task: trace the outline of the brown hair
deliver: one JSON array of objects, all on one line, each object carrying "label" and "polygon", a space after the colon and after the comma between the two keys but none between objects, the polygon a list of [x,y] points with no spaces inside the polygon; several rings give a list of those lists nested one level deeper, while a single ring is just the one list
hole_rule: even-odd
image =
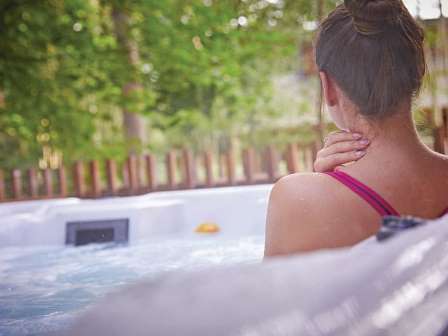
[{"label": "brown hair", "polygon": [[419,92],[426,69],[426,65],[423,46],[424,38],[424,32],[411,15],[401,0],[345,0],[343,4],[338,6],[322,23],[319,30],[316,43],[316,61],[319,71],[324,71],[332,78],[359,109],[360,114],[377,119],[389,116],[394,113],[394,109],[404,102],[411,102],[412,98]]}]

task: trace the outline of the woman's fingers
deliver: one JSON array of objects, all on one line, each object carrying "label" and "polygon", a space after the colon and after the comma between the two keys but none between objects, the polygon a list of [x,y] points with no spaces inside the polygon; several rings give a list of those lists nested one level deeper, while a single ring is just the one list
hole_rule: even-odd
[{"label": "woman's fingers", "polygon": [[360,139],[362,140],[355,141],[351,141],[337,142],[331,145],[326,146],[318,153],[318,157],[323,157],[331,155],[337,153],[342,153],[359,150],[365,149],[369,144],[369,141],[366,139]]},{"label": "woman's fingers", "polygon": [[362,135],[358,133],[354,133],[342,131],[338,131],[330,133],[326,136],[324,143],[324,147],[327,147],[339,142],[358,140],[362,139]]},{"label": "woman's fingers", "polygon": [[365,150],[370,145],[369,140],[363,139],[362,134],[339,131],[329,134],[326,138],[324,147],[318,153],[314,165],[315,172],[333,171],[337,166],[358,160],[364,156],[366,152]]},{"label": "woman's fingers", "polygon": [[314,168],[316,172],[322,172],[333,171],[336,167],[341,165],[347,163],[359,160],[361,158],[366,154],[366,150],[358,150],[356,151],[352,151],[340,153],[336,153],[320,158],[315,161]]}]

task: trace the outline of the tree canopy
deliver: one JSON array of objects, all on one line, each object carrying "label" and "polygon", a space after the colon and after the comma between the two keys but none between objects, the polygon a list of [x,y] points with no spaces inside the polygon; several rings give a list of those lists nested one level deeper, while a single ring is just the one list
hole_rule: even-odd
[{"label": "tree canopy", "polygon": [[[0,166],[8,168],[35,165],[39,159],[69,161],[99,157],[124,157],[131,146],[123,111],[127,111],[145,121],[147,139],[139,145],[140,150],[163,150],[167,147],[188,143],[194,148],[202,148],[257,127],[262,120],[281,116],[282,111],[272,103],[272,79],[275,74],[300,71],[299,47],[312,36],[306,28],[317,16],[316,2],[301,0],[125,0],[3,0],[0,6]],[[326,6],[334,6],[334,0],[324,1]]]}]

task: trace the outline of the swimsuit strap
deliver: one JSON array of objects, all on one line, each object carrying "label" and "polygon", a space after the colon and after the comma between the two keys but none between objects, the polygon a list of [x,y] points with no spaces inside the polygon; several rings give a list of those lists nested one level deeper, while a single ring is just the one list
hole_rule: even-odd
[{"label": "swimsuit strap", "polygon": [[448,208],[446,208],[440,215],[439,217],[443,217],[444,215],[448,214]]},{"label": "swimsuit strap", "polygon": [[347,174],[341,171],[336,171],[332,172],[324,173],[334,178],[343,184],[363,199],[369,204],[382,216],[399,216],[399,213],[383,198],[377,193],[366,185]]}]

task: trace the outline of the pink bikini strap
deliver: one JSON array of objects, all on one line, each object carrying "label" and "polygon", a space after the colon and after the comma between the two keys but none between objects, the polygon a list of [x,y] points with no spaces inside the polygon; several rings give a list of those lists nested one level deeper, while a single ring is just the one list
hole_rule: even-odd
[{"label": "pink bikini strap", "polygon": [[386,216],[390,215],[395,216],[399,216],[400,214],[383,198],[377,193],[366,185],[347,174],[341,171],[334,171],[334,172],[325,173],[334,178],[343,184],[363,199],[369,204],[382,216]]},{"label": "pink bikini strap", "polygon": [[443,217],[444,215],[448,214],[448,208],[446,208],[440,215],[439,217]]}]

